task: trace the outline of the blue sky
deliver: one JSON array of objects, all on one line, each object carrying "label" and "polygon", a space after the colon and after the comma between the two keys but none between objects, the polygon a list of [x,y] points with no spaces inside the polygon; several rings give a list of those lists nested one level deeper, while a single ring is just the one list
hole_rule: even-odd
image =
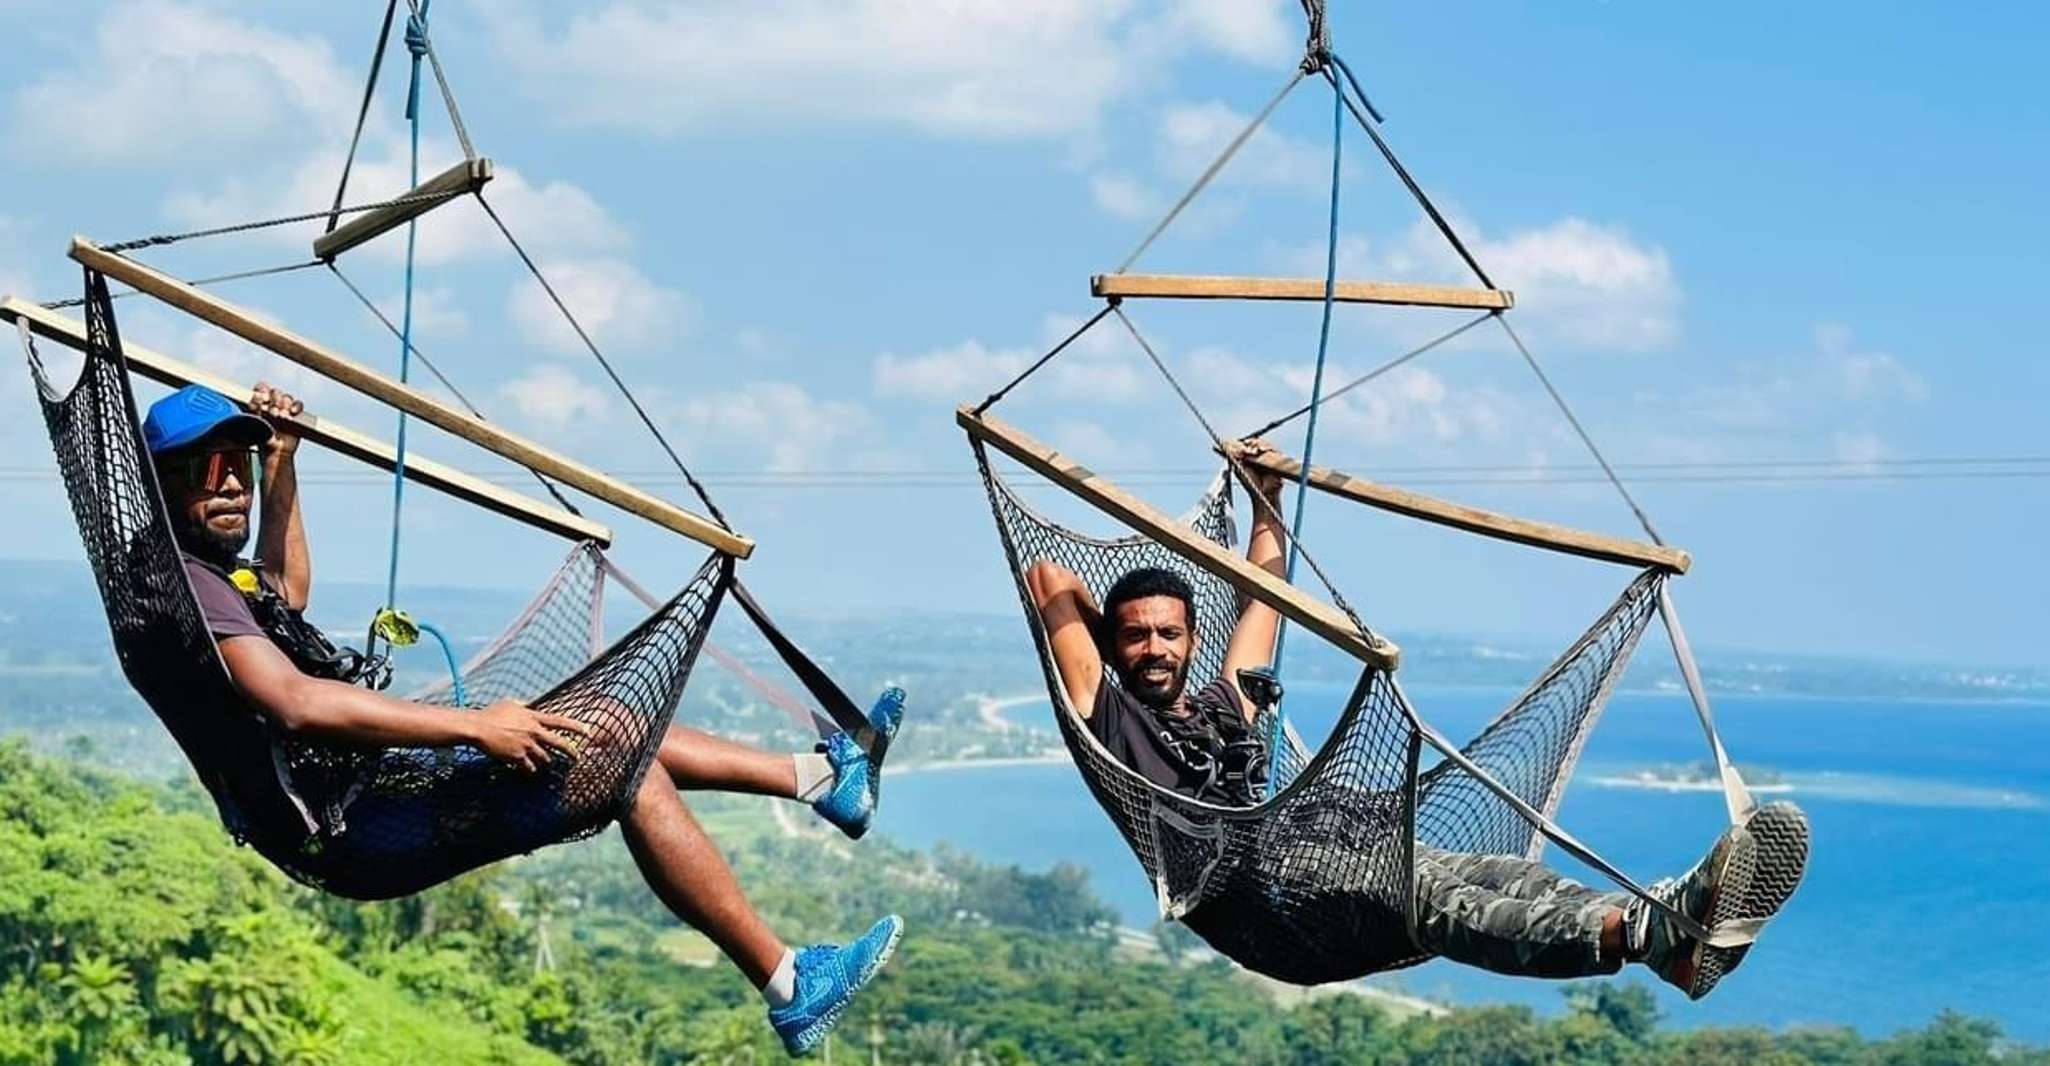
[{"label": "blue sky", "polygon": [[[2045,457],[2046,345],[2036,324],[2050,231],[2039,201],[2050,145],[2038,60],[2050,20],[2037,6],[1473,4],[1449,12],[1426,5],[1341,5],[1334,38],[1389,118],[1387,133],[1520,305],[1515,320],[1665,533],[1698,559],[1677,590],[1697,644],[2044,666],[2050,571],[2041,554],[2050,463],[2009,465],[2036,477],[1892,478],[1924,459]],[[1009,611],[1015,604],[952,408],[997,384],[1091,307],[1086,276],[1113,267],[1220,143],[1279,86],[1301,49],[1296,4],[1255,0],[914,4],[799,0],[727,6],[612,0],[577,6],[439,0],[433,30],[475,141],[502,169],[490,192],[742,527],[762,542],[750,580],[784,611],[880,615],[909,605]],[[75,231],[106,240],[318,208],[330,198],[381,5],[231,5],[200,0],[79,4],[62,19],[0,0],[11,60],[0,78],[0,289],[51,299],[76,294],[63,243]],[[1538,517],[1631,533],[1629,513],[1602,487],[1574,482],[1585,456],[1496,332],[1484,329],[1334,406],[1320,431],[1319,461]],[[661,457],[546,311],[472,203],[453,203],[424,222],[420,346],[499,419],[615,471],[658,471]],[[1307,539],[1378,628],[1570,636],[1629,575],[1312,501]],[[1312,274],[1321,266],[1331,97],[1309,82],[1141,266],[1164,271]],[[1133,351],[1106,330],[1019,391],[1005,416],[1177,511],[1207,480],[1203,439]],[[1316,308],[1139,305],[1133,315],[1224,427],[1242,430],[1301,402],[1317,337]],[[408,496],[405,583],[513,586],[540,580],[560,545],[500,520],[416,492]],[[1342,260],[1349,277],[1459,281],[1460,274],[1356,134],[1346,141]],[[77,557],[23,374],[0,375],[9,523],[0,556]],[[138,298],[119,305],[128,338],[241,377],[280,376],[335,419],[388,436],[392,415]],[[390,488],[324,457],[307,459],[319,574],[366,581],[383,574]],[[309,271],[220,290],[377,366],[395,367],[396,347],[331,278]],[[1458,320],[1441,311],[1348,308],[1334,325],[1333,374],[1362,370]],[[306,228],[162,249],[150,261],[192,277],[306,257]],[[376,102],[353,200],[403,187],[400,50]],[[653,583],[683,577],[701,552],[616,514],[621,561]],[[397,239],[353,252],[343,266],[379,299],[396,302]],[[1792,462],[1820,464],[1835,480],[1676,480]],[[419,451],[499,476],[504,464],[426,431]],[[427,170],[457,158],[444,118],[429,107]]]}]

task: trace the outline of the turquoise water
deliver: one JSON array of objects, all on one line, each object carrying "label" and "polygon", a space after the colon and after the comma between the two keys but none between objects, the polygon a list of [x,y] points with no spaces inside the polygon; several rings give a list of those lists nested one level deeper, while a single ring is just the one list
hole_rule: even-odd
[{"label": "turquoise water", "polygon": [[[2039,704],[1884,703],[1726,696],[1717,701],[1726,741],[1740,763],[1778,770],[1815,823],[1816,849],[1807,882],[1735,977],[1697,1005],[1659,988],[1671,1025],[1844,1023],[1874,1035],[1922,1024],[1945,1007],[1995,1019],[2014,1037],[2050,1041],[2050,1014],[2041,1007],[2050,979],[2050,706]],[[1097,890],[1138,928],[1152,925],[1155,904],[1137,865],[1067,765],[1040,765],[893,775],[879,828],[918,847],[945,841],[990,859],[1039,869],[1063,860],[1088,867]],[[1681,871],[1695,860],[1724,822],[1719,794],[1665,792],[1595,783],[1604,774],[1700,760],[1704,744],[1684,697],[1625,693],[1615,698],[1560,812],[1562,823],[1643,880]],[[1374,980],[1452,1002],[1518,1002],[1555,1011],[1563,1002],[1556,984],[1500,978],[1443,962]],[[1410,693],[1420,712],[1454,738],[1469,735],[1515,693],[1475,689],[1416,689]],[[1299,729],[1312,738],[1328,728],[1342,694],[1298,684],[1290,700]]]}]

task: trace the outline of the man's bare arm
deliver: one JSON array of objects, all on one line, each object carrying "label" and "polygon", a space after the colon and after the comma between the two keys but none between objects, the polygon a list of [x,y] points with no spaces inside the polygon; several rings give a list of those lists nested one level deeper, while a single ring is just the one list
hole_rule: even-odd
[{"label": "man's bare arm", "polygon": [[1103,673],[1101,654],[1096,640],[1101,614],[1086,586],[1075,574],[1052,562],[1040,561],[1026,571],[1027,585],[1048,636],[1050,650],[1070,703],[1078,715],[1085,719],[1091,716]]},{"label": "man's bare arm", "polygon": [[252,392],[251,408],[271,421],[274,436],[262,448],[261,515],[256,557],[289,606],[303,611],[310,601],[311,578],[310,553],[301,509],[296,470],[296,451],[300,440],[286,419],[304,412],[303,402],[260,381]]},{"label": "man's bare arm", "polygon": [[[1275,609],[1257,600],[1248,600],[1227,646],[1222,668],[1222,677],[1237,690],[1239,669],[1271,665],[1282,618]],[[1248,540],[1247,555],[1249,561],[1277,576],[1285,575],[1285,535],[1279,516],[1282,481],[1277,475],[1254,470],[1265,505],[1255,501],[1251,535]],[[1258,710],[1239,692],[1240,707],[1249,720],[1257,717]],[[1249,443],[1249,450],[1263,450],[1268,447],[1262,440]]]},{"label": "man's bare arm", "polygon": [[479,748],[494,757],[536,772],[548,764],[554,751],[574,756],[577,747],[564,733],[587,737],[593,732],[588,725],[570,718],[537,712],[514,701],[501,701],[482,711],[464,711],[400,701],[360,687],[305,675],[265,636],[241,636],[220,640],[221,654],[236,688],[285,732],[360,747],[445,747],[464,744]]}]

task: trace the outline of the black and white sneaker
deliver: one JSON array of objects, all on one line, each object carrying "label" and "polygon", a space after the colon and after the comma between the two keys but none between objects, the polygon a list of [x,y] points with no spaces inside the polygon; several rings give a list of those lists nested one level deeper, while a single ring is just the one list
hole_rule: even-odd
[{"label": "black and white sneaker", "polygon": [[[1736,922],[1762,923],[1776,915],[1798,886],[1804,874],[1810,849],[1810,826],[1804,813],[1788,802],[1772,802],[1759,807],[1745,823],[1726,830],[1702,861],[1684,876],[1652,885],[1652,895],[1711,930]],[[1631,926],[1634,954],[1663,979],[1700,1000],[1741,963],[1751,946],[1715,947],[1693,937],[1661,909],[1641,904]]]}]

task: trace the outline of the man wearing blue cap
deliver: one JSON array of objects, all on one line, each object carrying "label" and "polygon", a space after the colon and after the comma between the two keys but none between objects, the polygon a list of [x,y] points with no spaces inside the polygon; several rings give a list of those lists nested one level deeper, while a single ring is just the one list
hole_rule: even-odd
[{"label": "man wearing blue cap", "polygon": [[[328,742],[383,749],[468,749],[536,773],[557,757],[573,760],[579,742],[604,743],[585,723],[505,700],[478,711],[434,707],[391,698],[362,685],[364,658],[332,644],[300,616],[310,599],[311,562],[298,493],[294,423],[304,404],[281,390],[259,382],[245,410],[214,390],[188,385],[152,405],[142,427],[194,595],[235,687],[280,730]],[[774,754],[673,725],[655,759],[666,774],[646,774],[621,829],[651,888],[680,918],[709,935],[762,991],[772,1024],[794,1055],[820,1043],[855,994],[881,969],[901,934],[902,920],[890,915],[847,946],[817,945],[794,951],[756,915],[718,849],[689,814],[677,791],[686,787],[750,792],[810,801],[819,814],[855,838],[865,833],[873,817],[877,783],[866,756],[842,733],[829,738],[824,754]],[[878,730],[893,734],[902,714],[902,692],[892,689],[870,714]],[[354,841],[345,827],[325,847],[390,861],[376,841]],[[260,497],[261,519],[254,563],[240,559],[249,542],[252,497]]]}]

